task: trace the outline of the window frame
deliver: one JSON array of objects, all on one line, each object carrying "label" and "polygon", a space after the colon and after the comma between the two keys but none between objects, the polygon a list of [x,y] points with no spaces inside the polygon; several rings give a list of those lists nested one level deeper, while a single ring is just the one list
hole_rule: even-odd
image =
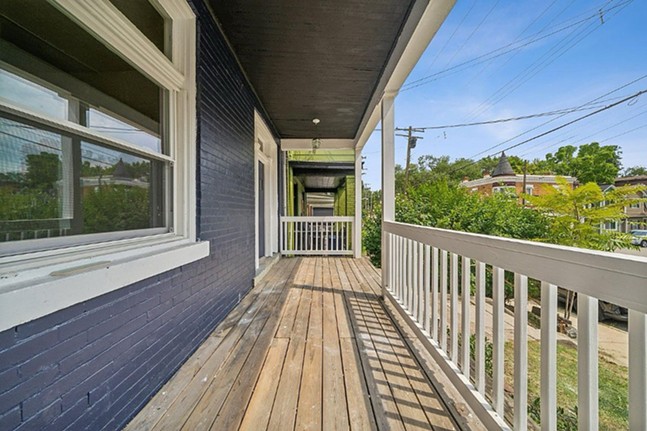
[{"label": "window frame", "polygon": [[196,121],[196,23],[195,14],[185,0],[149,0],[170,28],[170,59],[162,52],[110,2],[80,2],[76,0],[47,0],[55,7],[167,92],[166,103],[161,122],[168,145],[168,154],[159,153],[108,137],[68,121],[60,121],[3,102],[0,107],[16,115],[102,143],[172,164],[170,185],[166,190],[168,232],[130,238],[110,237],[114,233],[72,236],[65,239],[84,237],[98,242],[84,243],[80,241],[62,248],[18,253],[0,258],[0,331],[37,318],[208,256],[211,245],[197,238],[196,197],[197,130]]}]

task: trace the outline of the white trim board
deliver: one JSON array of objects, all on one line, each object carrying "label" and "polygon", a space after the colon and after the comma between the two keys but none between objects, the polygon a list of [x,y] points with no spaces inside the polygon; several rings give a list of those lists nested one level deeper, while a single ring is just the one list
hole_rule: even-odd
[{"label": "white trim board", "polygon": [[[10,256],[0,259],[0,331],[55,312],[59,310],[203,258],[210,254],[210,244],[196,239],[196,96],[195,69],[196,31],[195,16],[186,2],[178,0],[150,0],[153,5],[167,20],[167,25],[171,27],[171,61],[160,51],[117,9],[107,0],[48,0],[55,6],[113,51],[169,92],[165,119],[170,155],[149,154],[153,157],[173,163],[172,189],[166,190],[168,203],[172,195],[172,220],[166,220],[170,233],[92,244],[78,245],[64,248]],[[129,144],[110,139],[106,143],[141,153],[147,152],[130,148]],[[34,121],[49,121],[41,115]],[[30,112],[14,112],[26,116]],[[89,133],[82,130],[73,130],[78,133]]]},{"label": "white trim board", "polygon": [[128,250],[106,255],[88,257],[38,268],[25,273],[4,272],[0,277],[0,332],[5,330],[132,284],[136,282],[203,258],[209,255],[209,242],[195,243],[190,241],[173,239],[172,241],[152,243],[147,246],[141,246],[133,250]]}]

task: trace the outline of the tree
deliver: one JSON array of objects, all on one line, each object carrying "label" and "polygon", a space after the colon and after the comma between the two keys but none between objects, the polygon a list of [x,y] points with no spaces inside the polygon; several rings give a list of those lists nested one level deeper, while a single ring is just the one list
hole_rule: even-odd
[{"label": "tree", "polygon": [[613,145],[601,146],[596,142],[582,145],[578,148],[571,145],[560,147],[554,155],[550,153],[546,155],[546,160],[551,171],[557,175],[571,176],[575,177],[582,183],[594,182],[600,184],[612,184],[617,176],[621,168],[621,151],[619,147]]},{"label": "tree", "polygon": [[626,168],[623,174],[625,176],[642,176],[647,175],[647,168],[645,167],[639,166],[636,166],[632,167]]},{"label": "tree", "polygon": [[547,234],[543,241],[562,245],[608,251],[614,251],[620,248],[628,248],[632,247],[630,235],[614,231],[608,231],[601,228],[605,223],[622,220],[627,217],[623,209],[635,202],[643,200],[635,197],[646,188],[642,186],[623,186],[604,193],[596,183],[590,182],[574,189],[564,178],[557,177],[557,187],[543,184],[543,194],[538,196],[524,196],[535,210],[544,214],[549,222]]},{"label": "tree", "polygon": [[44,191],[54,191],[56,182],[60,179],[61,162],[57,154],[42,152],[39,154],[27,154],[26,159],[27,171],[25,176],[28,187],[32,189],[36,189]]}]

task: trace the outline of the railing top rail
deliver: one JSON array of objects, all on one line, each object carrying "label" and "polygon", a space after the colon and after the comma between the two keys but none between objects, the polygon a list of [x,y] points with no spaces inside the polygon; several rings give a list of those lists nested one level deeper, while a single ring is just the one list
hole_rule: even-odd
[{"label": "railing top rail", "polygon": [[280,218],[282,222],[354,222],[354,216],[283,216]]},{"label": "railing top rail", "polygon": [[647,259],[643,257],[576,248],[549,244],[420,226],[396,222],[384,222],[383,227],[384,231],[420,242],[533,278],[544,281],[635,310],[647,313]]}]

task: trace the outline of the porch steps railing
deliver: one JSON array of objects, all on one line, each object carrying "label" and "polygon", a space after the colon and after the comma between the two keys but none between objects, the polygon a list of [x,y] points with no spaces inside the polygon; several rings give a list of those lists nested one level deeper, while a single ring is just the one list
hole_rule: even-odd
[{"label": "porch steps railing", "polygon": [[[644,258],[444,230],[386,221],[383,226],[386,244],[384,276],[385,296],[413,329],[489,429],[511,429],[503,419],[510,416],[513,430],[528,429],[528,313],[528,278],[541,281],[540,362],[540,421],[542,430],[554,430],[557,426],[557,317],[558,286],[577,292],[577,358],[578,428],[588,430],[598,430],[598,299],[629,309],[628,339],[629,343],[629,426],[631,430],[647,430],[647,262]],[[505,298],[505,272],[514,273],[514,388],[512,412],[504,410],[504,363],[506,338],[504,332]],[[486,392],[486,269],[492,273],[492,304],[487,306],[491,312],[492,364]],[[472,336],[475,341],[472,348],[469,341]]]},{"label": "porch steps railing", "polygon": [[354,217],[350,216],[290,216],[281,218],[281,254],[286,255],[353,255],[353,239]]}]

